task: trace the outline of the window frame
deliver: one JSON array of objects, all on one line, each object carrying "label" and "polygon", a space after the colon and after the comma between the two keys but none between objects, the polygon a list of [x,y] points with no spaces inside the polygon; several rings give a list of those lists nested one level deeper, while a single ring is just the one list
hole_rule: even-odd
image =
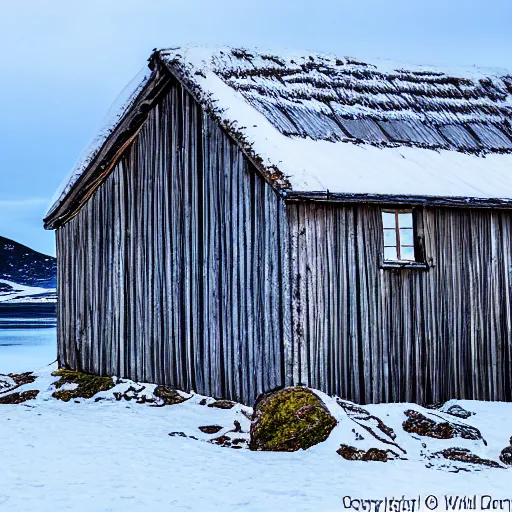
[{"label": "window frame", "polygon": [[[402,205],[395,207],[390,206],[381,208],[380,213],[380,223],[382,240],[381,251],[381,268],[398,269],[413,269],[424,270],[428,269],[425,251],[423,227],[423,209],[416,207],[405,207]],[[386,229],[394,230],[395,234],[396,250],[397,257],[401,255],[399,213],[411,213],[412,217],[412,226],[413,246],[407,245],[404,247],[413,247],[415,260],[389,260],[385,259],[385,238],[384,236]],[[395,214],[395,224],[394,228],[384,228],[383,217],[382,213],[391,213]],[[401,228],[405,230],[410,228]]]}]

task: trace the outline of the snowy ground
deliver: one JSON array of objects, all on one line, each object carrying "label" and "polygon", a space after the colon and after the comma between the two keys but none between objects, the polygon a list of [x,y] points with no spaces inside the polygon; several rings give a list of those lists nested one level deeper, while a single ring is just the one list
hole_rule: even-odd
[{"label": "snowy ground", "polygon": [[2,279],[0,279],[0,302],[11,303],[56,303],[56,288],[46,288],[23,285],[15,282]]},{"label": "snowy ground", "polygon": [[[425,499],[431,494],[442,500],[443,495],[490,495],[497,498],[511,498],[512,471],[505,469],[485,469],[458,472],[452,467],[441,464],[428,468],[421,455],[425,439],[400,431],[404,410],[411,407],[427,412],[418,406],[401,404],[366,407],[395,429],[398,443],[407,449],[409,460],[397,460],[385,463],[347,461],[335,453],[341,442],[355,443],[354,436],[361,431],[366,437],[360,447],[371,442],[334,401],[323,396],[339,423],[327,441],[308,450],[294,453],[269,453],[221,447],[206,441],[232,428],[236,419],[247,432],[249,423],[240,404],[227,411],[199,405],[203,397],[196,395],[182,404],[158,407],[113,399],[113,391],[126,389],[131,383],[125,383],[101,395],[108,399],[97,402],[92,399],[66,403],[50,398],[56,378],[50,375],[53,366],[37,372],[39,379],[21,389],[42,389],[37,399],[21,405],[0,405],[0,511],[165,511],[184,510],[303,511],[346,510],[344,497],[371,499],[398,498]],[[457,402],[476,414],[467,420],[467,424],[478,426],[487,442],[487,447],[477,441],[459,440],[482,456],[495,458],[512,433],[512,404],[471,402]],[[214,436],[202,433],[198,427],[203,425],[219,425],[225,428]],[[434,441],[439,449],[453,445],[456,440],[430,440],[429,449]],[[189,437],[169,436],[170,432],[181,432]]]}]

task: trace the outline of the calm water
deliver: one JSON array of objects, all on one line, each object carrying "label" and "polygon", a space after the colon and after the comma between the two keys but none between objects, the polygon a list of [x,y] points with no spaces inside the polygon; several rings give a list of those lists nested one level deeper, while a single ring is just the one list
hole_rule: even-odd
[{"label": "calm water", "polygon": [[29,305],[19,304],[0,304],[0,373],[13,373],[33,370],[51,363],[56,359],[56,334],[55,305],[49,304]]}]

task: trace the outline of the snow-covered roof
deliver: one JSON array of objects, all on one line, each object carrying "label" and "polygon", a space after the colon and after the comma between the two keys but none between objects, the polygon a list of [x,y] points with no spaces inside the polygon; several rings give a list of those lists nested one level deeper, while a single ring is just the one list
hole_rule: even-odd
[{"label": "snow-covered roof", "polygon": [[[512,72],[501,69],[444,69],[428,66],[408,66],[388,61],[361,61],[346,57],[307,52],[297,53],[276,53],[229,48],[181,47],[157,51],[151,60],[163,63],[188,89],[207,111],[213,114],[266,173],[271,182],[286,193],[326,193],[432,197],[452,197],[512,200]],[[63,186],[50,213],[60,204],[86,169],[101,146],[97,143],[79,163]],[[113,127],[102,131],[101,142]],[[140,92],[141,83],[134,89]]]},{"label": "snow-covered roof", "polygon": [[197,98],[219,115],[225,126],[233,127],[235,134],[241,135],[266,167],[279,169],[284,176],[281,186],[299,192],[331,192],[338,193],[490,198],[512,198],[512,73],[505,70],[456,69],[450,71],[432,67],[406,66],[388,61],[363,62],[350,58],[318,53],[284,54],[228,48],[211,49],[188,47],[162,50],[159,55],[170,70],[188,83]]}]

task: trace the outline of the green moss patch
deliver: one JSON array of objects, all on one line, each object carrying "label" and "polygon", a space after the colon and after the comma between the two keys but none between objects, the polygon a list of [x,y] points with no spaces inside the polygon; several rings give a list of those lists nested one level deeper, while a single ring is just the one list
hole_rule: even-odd
[{"label": "green moss patch", "polygon": [[[114,383],[111,377],[104,377],[71,370],[60,369],[52,373],[53,376],[60,377],[59,381],[55,383],[57,390],[51,395],[55,398],[66,402],[76,398],[84,398],[89,399],[99,392],[106,391],[114,387]],[[66,384],[77,384],[76,389],[70,390],[59,390]]]},{"label": "green moss patch", "polygon": [[249,446],[250,450],[269,451],[295,451],[308,448],[326,440],[337,423],[320,399],[309,389],[302,387],[292,387],[268,394],[260,395],[254,407],[254,418],[251,428],[251,438]]}]

